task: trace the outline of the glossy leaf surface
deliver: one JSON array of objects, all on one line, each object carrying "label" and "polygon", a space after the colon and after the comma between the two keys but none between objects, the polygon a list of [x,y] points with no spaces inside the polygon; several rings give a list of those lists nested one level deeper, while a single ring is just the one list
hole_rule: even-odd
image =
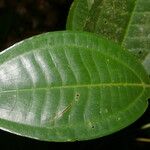
[{"label": "glossy leaf surface", "polygon": [[[150,0],[95,0],[94,3],[91,3],[90,9],[86,9],[83,4],[87,3],[87,0],[75,0],[71,8],[70,13],[68,17],[67,29],[83,31],[87,31],[97,33],[97,34],[106,36],[109,39],[111,39],[115,41],[133,53],[143,64],[148,73],[150,74]],[[84,9],[84,13],[80,12]]]},{"label": "glossy leaf surface", "polygon": [[133,122],[143,114],[147,107],[147,100],[150,95],[148,91],[150,85],[148,76],[139,62],[126,51],[123,50],[115,44],[90,33],[66,32],[58,32],[54,33],[49,33],[36,36],[21,42],[11,47],[0,54],[0,128],[7,131],[21,135],[41,140],[52,141],[69,141],[93,139],[107,135],[117,131],[125,127]]}]

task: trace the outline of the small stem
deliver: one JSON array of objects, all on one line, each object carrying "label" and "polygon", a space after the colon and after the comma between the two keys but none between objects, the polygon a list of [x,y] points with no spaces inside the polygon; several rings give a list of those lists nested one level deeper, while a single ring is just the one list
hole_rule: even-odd
[{"label": "small stem", "polygon": [[145,142],[150,143],[150,139],[148,138],[137,138],[136,140],[140,142]]},{"label": "small stem", "polygon": [[150,123],[147,124],[142,126],[141,129],[146,129],[150,128]]}]

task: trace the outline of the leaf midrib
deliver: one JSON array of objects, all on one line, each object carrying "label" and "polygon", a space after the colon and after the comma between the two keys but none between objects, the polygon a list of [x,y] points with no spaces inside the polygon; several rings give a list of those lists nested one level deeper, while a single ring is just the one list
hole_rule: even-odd
[{"label": "leaf midrib", "polygon": [[[112,118],[113,116],[117,117],[117,115],[121,112],[125,111],[129,109],[129,107],[131,107],[134,103],[133,102],[129,104],[128,107],[127,107],[123,110],[120,111],[116,113],[112,113],[110,116],[106,116],[108,119],[108,117]],[[32,127],[32,126],[40,128],[38,127],[40,126],[38,126],[27,124],[18,123],[18,124]],[[144,88],[140,93],[135,100],[138,100],[136,99],[140,98],[144,91]],[[43,127],[46,129],[51,129],[54,127]],[[101,117],[101,121],[102,120],[104,121],[104,117],[103,119]],[[17,122],[15,122],[11,120],[11,122],[15,123]],[[7,121],[4,119],[0,118],[1,119]],[[61,128],[63,127],[62,125]],[[65,125],[64,127],[66,127]],[[149,86],[150,86],[150,85],[149,84]],[[9,120],[8,119],[8,121],[9,121]],[[41,126],[40,127],[41,129]]]},{"label": "leaf midrib", "polygon": [[58,86],[44,87],[34,87],[28,88],[18,89],[18,88],[10,90],[2,91],[1,90],[0,95],[1,93],[14,92],[21,91],[19,92],[32,91],[39,90],[37,91],[44,90],[48,90],[63,89],[79,88],[99,88],[114,87],[137,87],[150,88],[150,84],[140,83],[100,83],[98,84],[87,84],[71,85],[62,85]]}]

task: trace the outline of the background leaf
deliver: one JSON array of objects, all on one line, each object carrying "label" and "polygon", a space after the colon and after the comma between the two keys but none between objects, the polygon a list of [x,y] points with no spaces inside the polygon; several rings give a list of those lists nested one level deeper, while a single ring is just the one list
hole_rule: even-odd
[{"label": "background leaf", "polygon": [[[93,32],[102,35],[106,36],[109,39],[111,39],[119,43],[124,47],[133,53],[142,63],[149,74],[150,74],[150,58],[149,60],[150,54],[149,55],[150,47],[150,1],[148,0],[121,0],[123,1],[117,0],[95,0],[90,10],[86,10],[86,17],[85,14],[82,17],[82,13],[77,10],[80,9],[82,10],[82,5],[75,5],[75,3],[79,3],[84,0],[82,0],[76,0],[73,4],[68,17],[67,29],[68,29]],[[82,24],[80,24],[80,20],[82,20]],[[85,0],[84,1],[84,2],[88,2]]]},{"label": "background leaf", "polygon": [[84,27],[85,21],[92,6],[94,2],[94,0],[75,0],[73,3],[73,4],[70,9],[68,20],[67,24],[67,28],[73,30],[82,30]]},{"label": "background leaf", "polygon": [[136,3],[135,11],[134,11],[129,25],[123,42],[122,41],[122,45],[130,51],[137,56],[144,66],[147,72],[150,74],[150,0],[137,0],[137,5]]},{"label": "background leaf", "polygon": [[147,100],[150,95],[148,90],[150,86],[149,79],[144,69],[139,62],[127,52],[123,50],[115,44],[99,37],[89,33],[67,32],[58,32],[54,33],[49,33],[36,36],[21,42],[11,47],[0,54],[0,128],[7,131],[21,135],[41,140],[54,141],[68,141],[92,139],[95,138],[110,134],[123,128],[132,123],[143,114],[147,107]]}]

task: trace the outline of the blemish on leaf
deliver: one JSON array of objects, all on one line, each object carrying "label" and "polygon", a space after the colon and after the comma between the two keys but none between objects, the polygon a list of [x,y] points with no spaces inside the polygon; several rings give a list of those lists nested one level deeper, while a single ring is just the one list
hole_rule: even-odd
[{"label": "blemish on leaf", "polygon": [[94,129],[95,127],[93,124],[91,128]]},{"label": "blemish on leaf", "polygon": [[99,113],[102,114],[102,111],[100,109]]},{"label": "blemish on leaf", "polygon": [[95,127],[95,125],[92,125],[94,124],[90,121],[88,121],[88,124],[91,129],[94,129]]},{"label": "blemish on leaf", "polygon": [[139,51],[138,54],[141,54],[142,52],[143,51]]},{"label": "blemish on leaf", "polygon": [[108,62],[111,60],[107,59],[107,63]]},{"label": "blemish on leaf", "polygon": [[118,122],[121,118],[119,117],[117,118]]},{"label": "blemish on leaf", "polygon": [[73,104],[72,102],[71,104],[70,104],[56,114],[53,119],[49,120],[52,121],[53,121],[59,118],[60,118],[66,113],[70,110]]},{"label": "blemish on leaf", "polygon": [[75,95],[75,101],[78,101],[80,97],[80,95],[81,94],[77,93]]},{"label": "blemish on leaf", "polygon": [[105,112],[108,113],[108,109],[105,109]]}]

